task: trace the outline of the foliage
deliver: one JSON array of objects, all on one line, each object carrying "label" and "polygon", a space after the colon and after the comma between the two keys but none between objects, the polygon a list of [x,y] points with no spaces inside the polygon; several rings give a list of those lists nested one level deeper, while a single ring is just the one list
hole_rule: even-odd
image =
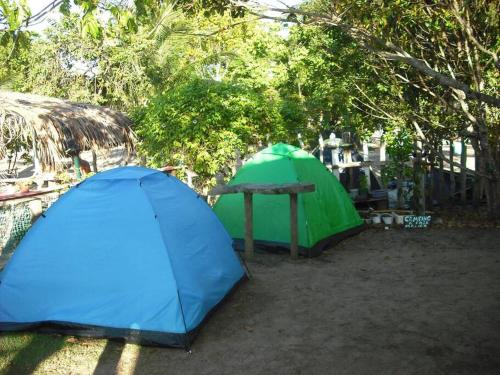
[{"label": "foliage", "polygon": [[413,150],[413,138],[410,132],[405,128],[400,128],[396,127],[392,131],[384,133],[384,141],[386,144],[386,149],[389,156],[391,160],[398,162],[404,162],[408,161],[411,154]]},{"label": "foliage", "polygon": [[336,30],[315,26],[305,26],[292,28],[288,44],[287,56],[283,57],[287,60],[288,76],[287,86],[282,88],[290,93],[295,93],[303,101],[312,122],[318,125],[319,129],[329,129],[337,127],[354,127],[361,128],[363,124],[368,125],[361,118],[356,108],[352,107],[352,94],[355,89],[355,83],[363,79],[364,68],[364,58],[350,40]]},{"label": "foliage", "polygon": [[16,90],[34,92],[39,94],[66,98],[76,101],[110,105],[123,109],[139,104],[153,91],[151,81],[160,79],[158,71],[151,67],[154,59],[153,42],[145,39],[142,35],[132,35],[126,40],[116,40],[112,34],[101,43],[93,39],[82,39],[78,31],[74,26],[78,19],[74,14],[62,19],[60,23],[49,29],[44,36],[33,40],[30,50],[22,50],[17,58],[12,63],[9,80],[9,85]]},{"label": "foliage", "polygon": [[[282,103],[277,95],[271,95],[266,91],[234,83],[195,78],[193,80],[166,92],[152,100],[148,106],[137,110],[134,117],[137,124],[136,131],[142,142],[139,150],[149,156],[149,163],[153,166],[158,167],[166,164],[187,166],[199,175],[200,187],[211,185],[215,183],[214,175],[226,166],[233,164],[236,149],[244,155],[255,150],[252,145],[264,144],[269,141],[293,141],[295,131],[293,123],[287,123],[286,118],[281,112]],[[230,170],[225,169],[223,173],[230,174]]]},{"label": "foliage", "polygon": [[359,190],[361,194],[364,194],[368,192],[368,177],[363,173],[361,173],[359,179]]},{"label": "foliage", "polygon": [[[184,163],[201,174],[203,182],[231,160],[229,149],[249,152],[249,147],[274,139],[295,141],[298,132],[308,148],[315,147],[318,134],[349,130],[363,137],[380,128],[385,131],[397,165],[394,173],[401,174],[407,152],[399,137],[421,140],[435,161],[444,159],[441,150],[442,139],[469,138],[480,161],[478,175],[490,182],[487,191],[496,191],[500,202],[500,148],[499,49],[500,3],[480,0],[423,1],[311,0],[298,7],[283,9],[283,20],[296,24],[287,28],[288,37],[279,37],[284,29],[275,23],[261,23],[254,18],[258,11],[243,2],[203,0],[171,2],[152,0],[136,0],[132,2],[97,0],[60,0],[63,19],[42,35],[29,34],[27,24],[40,15],[31,15],[23,0],[2,0],[0,4],[0,54],[6,62],[0,69],[0,79],[16,89],[109,105],[128,111],[135,107],[142,141],[141,149],[154,165],[164,163]],[[203,129],[190,123],[197,115],[206,125]],[[209,164],[207,154],[196,155],[195,148],[214,156],[214,162]],[[259,108],[244,104],[246,100],[256,101]],[[209,144],[201,145],[204,130]],[[232,104],[231,110],[223,106],[224,101]],[[184,103],[182,109],[174,100]],[[487,201],[495,202],[492,194]]]},{"label": "foliage", "polygon": [[[403,112],[392,110],[385,99],[380,106],[368,101],[363,106],[371,110],[376,109],[376,115],[403,121],[406,127],[417,135],[434,154],[440,155],[439,146],[442,138],[470,137],[478,159],[478,174],[488,186],[486,196],[490,213],[494,216],[500,214],[500,154],[500,131],[498,126],[500,117],[500,98],[497,93],[500,80],[500,61],[498,55],[500,39],[500,3],[480,0],[422,1],[343,1],[313,0],[296,12],[304,22],[335,28],[349,36],[361,48],[373,55],[373,79],[388,83],[399,91],[396,97],[402,104]],[[283,10],[287,15],[294,10]]]},{"label": "foliage", "polygon": [[389,160],[382,169],[382,181],[386,184],[395,179],[399,182],[412,178],[412,168],[407,165],[413,150],[413,141],[414,139],[411,133],[404,127],[395,127],[384,134],[383,139],[386,144],[386,149],[389,156]]}]

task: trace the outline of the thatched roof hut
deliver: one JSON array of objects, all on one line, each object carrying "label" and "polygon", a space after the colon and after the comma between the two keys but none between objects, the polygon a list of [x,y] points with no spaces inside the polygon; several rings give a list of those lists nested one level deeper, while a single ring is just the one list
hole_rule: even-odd
[{"label": "thatched roof hut", "polygon": [[64,159],[80,151],[109,149],[119,146],[125,146],[129,152],[133,151],[135,138],[131,128],[132,121],[122,113],[105,107],[87,104],[77,103],[49,97],[0,90],[0,158],[4,157],[9,147],[17,140],[34,146],[38,159],[44,169],[55,169],[61,166]]}]

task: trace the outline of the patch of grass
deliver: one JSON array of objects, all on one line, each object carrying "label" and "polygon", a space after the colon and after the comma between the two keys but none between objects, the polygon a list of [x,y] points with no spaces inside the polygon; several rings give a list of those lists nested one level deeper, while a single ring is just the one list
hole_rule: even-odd
[{"label": "patch of grass", "polygon": [[35,334],[31,333],[11,333],[0,336],[0,374],[4,375],[17,374],[28,374],[33,372],[40,363],[65,346],[65,339],[63,336]]},{"label": "patch of grass", "polygon": [[0,375],[44,374],[93,373],[106,345],[107,340],[102,339],[80,338],[69,336],[29,333],[11,333],[0,335]]}]

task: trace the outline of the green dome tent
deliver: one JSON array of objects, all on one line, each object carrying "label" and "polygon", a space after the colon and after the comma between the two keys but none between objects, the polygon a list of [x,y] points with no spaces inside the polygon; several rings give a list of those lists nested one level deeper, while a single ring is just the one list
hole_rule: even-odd
[{"label": "green dome tent", "polygon": [[[353,205],[350,198],[338,180],[320,161],[310,154],[296,147],[280,143],[267,148],[258,153],[241,168],[228,184],[233,185],[244,183],[262,183],[277,184],[303,182],[316,184],[316,192],[299,194],[298,203],[298,215],[299,247],[303,255],[316,255],[326,246],[361,230],[363,222]],[[288,195],[261,195],[255,194],[253,200],[254,214],[254,239],[257,244],[290,247],[290,205]],[[245,232],[243,194],[221,195],[214,207],[215,212],[235,241],[236,248],[242,246]]]}]

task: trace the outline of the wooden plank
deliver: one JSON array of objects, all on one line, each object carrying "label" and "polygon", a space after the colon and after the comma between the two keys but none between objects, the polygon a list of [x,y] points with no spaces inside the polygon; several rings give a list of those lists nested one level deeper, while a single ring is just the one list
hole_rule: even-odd
[{"label": "wooden plank", "polygon": [[372,161],[362,161],[354,162],[355,161],[347,163],[341,162],[337,163],[334,168],[349,168],[364,167],[368,167],[372,165]]},{"label": "wooden plank", "polygon": [[269,194],[285,194],[296,193],[311,192],[315,191],[315,185],[311,183],[274,184],[256,184],[244,183],[246,184],[228,185],[218,186],[212,189],[209,193],[209,195],[218,195],[240,193]]},{"label": "wooden plank", "polygon": [[39,195],[43,195],[49,193],[63,189],[65,187],[51,187],[53,188],[49,188],[38,190],[30,191],[23,193],[19,192],[11,194],[0,195],[0,202],[6,202],[6,201],[19,199],[31,197],[35,197]]},{"label": "wooden plank", "polygon": [[298,224],[297,201],[297,193],[290,193],[290,219],[291,241],[291,245],[290,250],[292,259],[298,259]]},{"label": "wooden plank", "polygon": [[245,217],[245,255],[246,259],[252,259],[254,251],[253,230],[253,195],[249,192],[245,192],[244,195]]}]

